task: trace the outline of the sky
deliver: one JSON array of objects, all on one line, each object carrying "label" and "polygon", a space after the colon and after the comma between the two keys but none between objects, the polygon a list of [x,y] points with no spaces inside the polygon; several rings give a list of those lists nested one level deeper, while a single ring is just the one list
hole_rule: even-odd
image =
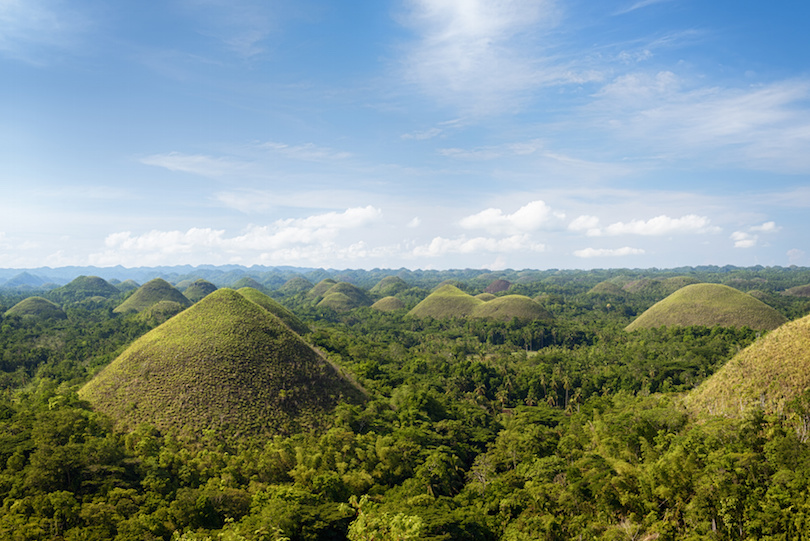
[{"label": "sky", "polygon": [[0,268],[230,264],[336,268],[486,269],[661,268],[706,265],[810,266],[810,42],[810,3],[796,0],[771,3],[742,0],[357,0],[353,1],[169,0],[158,2],[87,0],[0,0]]}]

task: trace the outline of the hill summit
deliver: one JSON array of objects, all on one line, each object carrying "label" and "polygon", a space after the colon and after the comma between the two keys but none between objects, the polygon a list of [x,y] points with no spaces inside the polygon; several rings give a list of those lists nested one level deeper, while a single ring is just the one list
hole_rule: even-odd
[{"label": "hill summit", "polygon": [[702,283],[683,287],[657,303],[644,312],[625,329],[629,331],[644,328],[655,328],[663,326],[685,326],[698,325],[702,326],[747,327],[760,330],[772,330],[786,322],[787,318],[761,301],[745,293],[725,285]]},{"label": "hill summit", "polygon": [[219,289],[138,339],[80,390],[78,394],[124,427],[132,428],[141,423],[148,423],[164,430],[195,436],[210,430],[227,438],[295,432],[320,426],[326,413],[342,400],[360,401],[364,394],[334,367],[270,312],[231,289]]},{"label": "hill summit", "polygon": [[161,278],[155,278],[142,286],[137,290],[114,310],[115,313],[142,312],[162,301],[170,301],[178,304],[184,308],[192,304],[182,293],[173,286]]},{"label": "hill summit", "polygon": [[688,395],[687,403],[693,410],[718,415],[740,416],[749,406],[759,407],[770,413],[785,413],[785,407],[789,409],[791,401],[810,389],[810,315],[785,324],[756,341],[733,357],[719,370]]}]

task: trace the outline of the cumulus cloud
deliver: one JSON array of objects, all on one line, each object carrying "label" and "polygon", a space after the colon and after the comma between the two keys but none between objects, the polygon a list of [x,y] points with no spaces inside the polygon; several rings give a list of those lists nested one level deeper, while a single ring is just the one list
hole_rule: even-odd
[{"label": "cumulus cloud", "polygon": [[599,222],[599,218],[594,216],[586,215],[582,215],[574,219],[568,226],[568,230],[578,232],[585,231],[587,236],[598,236],[602,233],[598,228]]},{"label": "cumulus cloud", "polygon": [[464,229],[482,229],[494,234],[524,233],[537,230],[556,217],[564,217],[559,213],[554,213],[551,208],[541,199],[527,204],[511,214],[505,214],[501,209],[490,208],[461,219],[459,223]]},{"label": "cumulus cloud", "polygon": [[758,233],[763,233],[765,234],[778,232],[782,228],[772,221],[770,221],[756,226],[752,226],[747,229],[747,231],[735,231],[730,236],[735,248],[751,248],[757,245],[760,237]]},{"label": "cumulus cloud", "polygon": [[632,220],[628,222],[617,222],[609,225],[603,229],[590,228],[588,231],[590,236],[597,236],[604,235],[609,236],[628,235],[657,236],[682,233],[691,233],[695,234],[720,232],[720,228],[711,226],[709,218],[691,214],[676,218],[662,215],[646,220]]},{"label": "cumulus cloud", "polygon": [[584,258],[609,257],[614,257],[634,255],[640,255],[645,253],[645,250],[637,248],[628,247],[624,247],[616,249],[605,249],[589,248],[591,247],[583,249],[577,250],[572,253],[577,257]]},{"label": "cumulus cloud", "polygon": [[468,238],[464,236],[453,239],[441,237],[435,237],[429,244],[415,247],[412,255],[419,256],[436,257],[451,254],[472,254],[484,252],[494,253],[541,252],[545,250],[545,245],[535,242],[527,235],[515,235],[505,238],[496,238],[482,237]]}]

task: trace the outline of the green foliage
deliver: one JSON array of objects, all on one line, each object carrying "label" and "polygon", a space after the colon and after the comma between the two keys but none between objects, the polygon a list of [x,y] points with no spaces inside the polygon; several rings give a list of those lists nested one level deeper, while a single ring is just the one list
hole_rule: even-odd
[{"label": "green foliage", "polygon": [[240,288],[237,292],[249,300],[257,304],[269,312],[277,317],[292,330],[300,335],[309,333],[310,329],[294,314],[286,308],[271,298],[260,291],[253,288]]},{"label": "green foliage", "polygon": [[47,297],[59,303],[76,302],[92,297],[99,297],[108,298],[117,297],[120,293],[118,289],[100,277],[92,276],[80,276],[64,286],[55,289],[48,293]]},{"label": "green foliage", "polygon": [[176,303],[184,307],[190,306],[192,302],[170,284],[161,278],[157,278],[148,282],[142,286],[131,295],[113,311],[121,314],[142,312],[162,301],[168,301]]},{"label": "green foliage", "polygon": [[57,304],[42,297],[35,296],[24,299],[6,311],[5,316],[11,316],[30,317],[46,319],[64,319],[68,316]]},{"label": "green foliage", "polygon": [[218,288],[212,283],[203,279],[198,279],[191,283],[188,287],[183,290],[183,295],[194,304],[209,294],[215,291]]}]

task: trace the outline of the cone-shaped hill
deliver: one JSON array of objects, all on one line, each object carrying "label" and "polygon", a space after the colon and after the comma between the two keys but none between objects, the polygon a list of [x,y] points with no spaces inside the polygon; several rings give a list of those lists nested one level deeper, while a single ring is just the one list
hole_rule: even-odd
[{"label": "cone-shaped hill", "polygon": [[441,285],[412,309],[409,314],[416,317],[431,317],[437,319],[455,317],[465,317],[471,315],[474,309],[485,302],[464,292],[454,285],[450,284]]},{"label": "cone-shaped hill", "polygon": [[244,276],[232,284],[231,288],[235,290],[241,289],[246,287],[255,289],[259,291],[264,292],[265,289],[263,285],[253,278],[248,276]]},{"label": "cone-shaped hill", "polygon": [[697,325],[704,326],[747,327],[760,330],[773,330],[788,320],[777,311],[756,298],[728,286],[717,284],[693,284],[682,288],[652,306],[626,327],[627,332],[643,328],[655,328],[663,326],[686,326]]},{"label": "cone-shaped hill", "polygon": [[717,415],[740,416],[748,406],[758,407],[773,413],[788,413],[791,400],[810,389],[810,315],[800,319],[789,322],[759,339],[736,355],[720,369],[687,396],[686,403],[694,411]]},{"label": "cone-shaped hill", "polygon": [[125,293],[138,289],[140,286],[138,283],[131,279],[129,279],[114,285],[120,292]]},{"label": "cone-shaped hill", "polygon": [[285,307],[259,290],[252,288],[241,288],[237,292],[249,300],[257,304],[277,317],[291,329],[298,334],[302,335],[310,332],[310,329],[298,317]]},{"label": "cone-shaped hill", "polygon": [[337,284],[336,280],[329,278],[325,278],[319,282],[314,286],[306,293],[306,297],[316,302],[318,302],[324,298],[326,294],[333,286]]},{"label": "cone-shaped hill", "polygon": [[806,297],[810,297],[810,284],[806,285],[798,286],[785,290],[782,294],[787,296]]},{"label": "cone-shaped hill", "polygon": [[530,298],[522,295],[505,295],[485,302],[475,307],[472,312],[472,317],[498,320],[508,322],[515,318],[522,321],[543,320],[548,320],[552,319],[551,314],[537,302]]},{"label": "cone-shaped hill", "polygon": [[69,283],[53,290],[47,295],[52,299],[62,302],[77,302],[88,298],[97,296],[107,298],[117,296],[121,293],[117,288],[102,278],[95,276],[80,276]]},{"label": "cone-shaped hill", "polygon": [[9,316],[16,315],[22,317],[27,317],[43,319],[65,319],[67,316],[60,306],[42,297],[36,296],[25,298],[5,312],[5,316]]},{"label": "cone-shaped hill", "polygon": [[279,293],[283,295],[294,295],[300,293],[306,292],[313,288],[313,283],[302,276],[296,276],[286,281],[278,290]]},{"label": "cone-shaped hill", "polygon": [[361,401],[364,395],[328,362],[276,317],[232,289],[220,289],[138,339],[80,390],[80,397],[87,400],[97,409],[109,415],[123,428],[132,428],[141,423],[149,423],[163,430],[195,436],[210,429],[225,438],[293,432],[321,427],[325,416],[340,400]]},{"label": "cone-shaped hill", "polygon": [[387,296],[375,302],[371,307],[372,308],[384,312],[390,312],[407,308],[405,304],[401,299],[393,296]]},{"label": "cone-shaped hill", "polygon": [[137,290],[122,303],[114,309],[114,312],[122,314],[136,312],[141,312],[151,307],[161,301],[171,301],[179,304],[187,308],[191,303],[186,297],[170,284],[161,278],[155,278],[142,286]]},{"label": "cone-shaped hill", "polygon": [[198,279],[190,284],[183,291],[183,295],[194,304],[218,288],[212,283],[203,279]]},{"label": "cone-shaped hill", "polygon": [[410,288],[408,284],[401,278],[397,276],[388,276],[380,280],[374,287],[369,290],[369,293],[378,296],[393,296]]},{"label": "cone-shaped hill", "polygon": [[512,286],[511,282],[501,279],[497,279],[488,285],[484,291],[484,292],[493,294],[506,291]]},{"label": "cone-shaped hill", "polygon": [[346,311],[363,306],[368,306],[372,303],[365,291],[347,282],[337,282],[326,291],[323,297],[317,305],[319,307],[327,307],[339,312]]}]

